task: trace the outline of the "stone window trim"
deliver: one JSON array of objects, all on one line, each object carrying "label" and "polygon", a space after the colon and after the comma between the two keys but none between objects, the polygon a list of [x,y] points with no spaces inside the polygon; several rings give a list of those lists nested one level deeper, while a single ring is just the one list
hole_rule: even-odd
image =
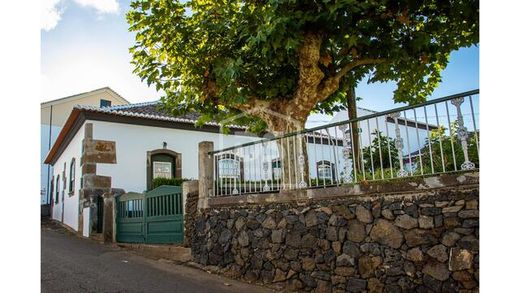
[{"label": "stone window trim", "polygon": [[75,167],[76,169],[76,159],[74,158],[72,158],[69,168],[69,189],[68,193],[69,197],[74,195],[75,191],[76,172]]},{"label": "stone window trim", "polygon": [[152,188],[153,174],[153,167],[152,156],[161,154],[166,155],[173,156],[175,164],[175,169],[173,172],[174,178],[182,178],[182,154],[169,149],[161,148],[163,149],[156,149],[151,151],[147,151],[147,171],[146,169],[147,175],[147,190],[150,190]]}]

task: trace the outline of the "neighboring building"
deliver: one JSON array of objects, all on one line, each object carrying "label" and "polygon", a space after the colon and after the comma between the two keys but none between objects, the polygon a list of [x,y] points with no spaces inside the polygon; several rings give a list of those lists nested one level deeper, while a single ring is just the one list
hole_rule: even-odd
[{"label": "neighboring building", "polygon": [[[413,116],[408,113],[409,116],[405,119],[402,114],[398,119],[399,131],[404,144],[402,152],[404,156],[408,156],[407,154],[416,152],[425,145],[430,131],[438,128],[438,126],[430,124],[432,123],[427,124],[423,121],[424,117],[417,117],[417,121],[415,121]],[[361,130],[360,135],[362,147],[366,147],[376,136],[375,131],[379,130],[382,134],[391,138],[396,138],[396,126],[394,120],[386,116],[379,116],[376,118],[372,118],[360,121],[358,126]],[[329,123],[332,123],[346,121],[349,119],[347,111],[341,111],[334,116]],[[357,107],[357,113],[359,118],[370,115],[376,114],[379,112]]]},{"label": "neighboring building", "polygon": [[50,181],[51,167],[42,162],[53,144],[75,105],[90,105],[103,107],[128,104],[129,102],[107,86],[99,89],[62,98],[41,103],[41,204],[45,204],[49,203],[50,195],[47,191],[50,189]]}]

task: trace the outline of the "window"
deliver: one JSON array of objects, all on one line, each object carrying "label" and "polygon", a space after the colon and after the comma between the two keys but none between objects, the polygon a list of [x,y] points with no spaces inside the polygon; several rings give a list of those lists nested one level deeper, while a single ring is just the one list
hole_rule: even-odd
[{"label": "window", "polygon": [[[63,177],[63,190],[65,193],[67,183],[66,178],[66,162],[64,162],[63,169],[63,173],[62,171]],[[63,199],[63,194],[62,197]]]},{"label": "window", "polygon": [[111,101],[102,99],[100,101],[100,107],[110,107],[111,105]]},{"label": "window", "polygon": [[334,164],[329,162],[330,161],[321,161],[317,162],[317,169],[318,179],[335,180]]},{"label": "window", "polygon": [[164,148],[165,146],[163,143],[163,148],[150,151],[147,152],[146,162],[146,174],[147,190],[151,190],[153,187],[153,183],[154,179],[159,178],[166,178],[170,179],[175,178],[182,178],[182,155],[174,151]]},{"label": "window", "polygon": [[274,180],[278,180],[281,179],[282,170],[281,169],[281,162],[280,158],[279,158],[272,160],[272,166],[273,178]]},{"label": "window", "polygon": [[243,166],[242,165],[241,158],[233,154],[221,154],[218,159],[218,163],[217,178],[241,178]]},{"label": "window", "polygon": [[233,159],[223,159],[219,160],[219,177],[224,178],[235,178],[239,177],[240,171],[239,166],[239,162]]},{"label": "window", "polygon": [[59,188],[60,176],[58,175],[56,179],[55,190],[55,203],[59,203]]},{"label": "window", "polygon": [[54,187],[54,176],[53,176],[50,183],[50,191],[49,193],[51,198],[50,200],[51,204],[53,203]]},{"label": "window", "polygon": [[162,178],[172,178],[172,162],[166,162],[154,161],[153,164],[153,179],[161,177]]},{"label": "window", "polygon": [[73,158],[70,164],[69,181],[69,195],[70,195],[74,194],[75,184],[75,158]]}]

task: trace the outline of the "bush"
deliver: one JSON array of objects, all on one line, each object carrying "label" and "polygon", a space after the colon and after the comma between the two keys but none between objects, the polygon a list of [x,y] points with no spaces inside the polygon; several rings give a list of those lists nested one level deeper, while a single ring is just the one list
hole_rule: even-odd
[{"label": "bush", "polygon": [[[371,145],[364,147],[362,151],[363,155],[365,172],[371,171],[373,162],[374,169],[380,169],[382,164],[383,169],[387,169],[391,167],[391,163],[394,168],[399,165],[398,151],[395,145],[395,139],[390,137],[386,136],[381,132],[374,131],[371,135],[371,139],[373,137]],[[371,153],[372,155],[372,162],[371,159]]]},{"label": "bush", "polygon": [[152,189],[154,189],[160,186],[164,185],[181,186],[182,184],[182,182],[190,180],[191,179],[181,178],[167,178],[157,177],[159,178],[154,178],[152,181]]},{"label": "bush", "polygon": [[[424,173],[436,173],[443,172],[443,163],[445,171],[453,171],[461,169],[461,165],[464,161],[464,157],[462,145],[456,134],[457,128],[456,122],[454,122],[451,127],[452,127],[451,135],[444,127],[431,131],[430,139],[432,159],[430,157],[430,152],[427,139],[424,146],[421,151],[423,155],[422,161]],[[477,169],[479,168],[479,158],[477,148],[477,137],[474,132],[468,132],[468,154],[470,161],[472,161]],[[417,168],[419,170],[419,160],[416,158]],[[455,168],[453,153],[455,153],[455,160],[457,165]],[[430,166],[433,164],[434,171]],[[442,150],[441,147],[441,140],[442,142]],[[453,142],[453,150],[452,147],[452,140]]]}]

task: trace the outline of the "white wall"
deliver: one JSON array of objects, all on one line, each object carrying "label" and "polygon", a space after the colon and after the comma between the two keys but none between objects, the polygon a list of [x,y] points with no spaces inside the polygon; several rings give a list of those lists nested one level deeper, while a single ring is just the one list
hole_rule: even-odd
[{"label": "white wall", "polygon": [[[80,165],[81,159],[81,148],[84,135],[84,124],[75,135],[67,147],[57,160],[53,167],[53,171],[54,179],[56,180],[57,175],[60,175],[59,192],[59,203],[53,203],[53,209],[52,218],[61,221],[63,211],[63,223],[77,231],[78,227],[79,201],[79,190],[81,186],[80,182],[81,178],[81,169]],[[69,195],[70,165],[73,158],[75,158],[75,186],[73,195]],[[64,173],[66,178],[67,178],[65,186],[64,187],[62,178]],[[66,163],[66,170],[64,171],[64,163]],[[55,202],[55,198],[53,198],[53,202]]]},{"label": "white wall", "polygon": [[[362,129],[361,134],[361,142],[363,147],[367,146],[376,136],[369,137],[369,134],[377,130],[381,131],[384,135],[392,138],[396,138],[395,131],[395,124],[390,122],[385,123],[386,121],[386,116],[374,118],[360,121],[358,126]],[[426,139],[428,136],[428,132],[424,129],[412,127],[413,124],[407,126],[399,124],[400,134],[403,139],[404,147],[402,151],[404,155],[414,152],[425,146]],[[348,115],[346,111],[342,111],[334,116],[330,123],[334,123],[348,120]],[[358,108],[358,118],[376,113],[365,109]],[[413,123],[413,113],[411,111],[407,111],[407,118],[410,123]],[[404,119],[402,111],[400,118]],[[421,123],[420,119],[418,122]]]},{"label": "white wall", "polygon": [[256,137],[232,135],[226,135],[215,133],[145,126],[99,121],[85,121],[93,124],[93,138],[95,139],[115,141],[117,164],[97,164],[97,175],[112,176],[112,188],[122,188],[127,192],[141,192],[146,190],[147,169],[146,168],[147,152],[163,148],[163,142],[168,143],[166,148],[182,154],[182,178],[198,179],[198,144],[202,141],[213,141],[215,150],[260,139]]}]

